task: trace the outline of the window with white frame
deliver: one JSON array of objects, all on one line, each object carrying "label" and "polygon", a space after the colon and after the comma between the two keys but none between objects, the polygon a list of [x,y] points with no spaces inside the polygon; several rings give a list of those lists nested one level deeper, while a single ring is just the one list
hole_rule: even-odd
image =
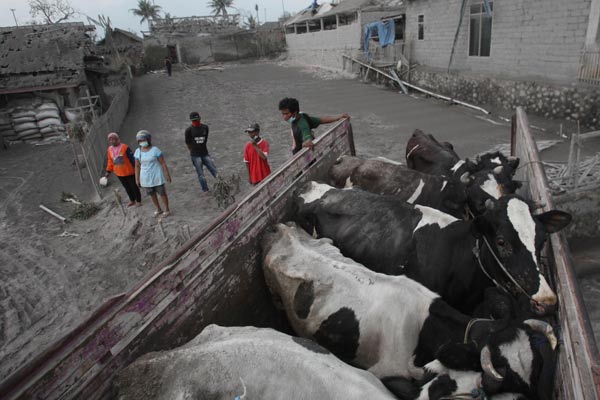
[{"label": "window with white frame", "polygon": [[474,0],[470,6],[469,33],[469,56],[489,57],[491,48],[492,25],[493,13],[493,2],[490,0]]}]

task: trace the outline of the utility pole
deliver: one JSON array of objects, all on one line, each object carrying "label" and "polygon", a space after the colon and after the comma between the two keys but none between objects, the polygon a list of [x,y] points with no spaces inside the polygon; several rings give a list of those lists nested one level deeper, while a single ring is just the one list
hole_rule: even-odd
[{"label": "utility pole", "polygon": [[282,10],[283,14],[281,15],[285,16],[285,15],[284,0],[280,0],[282,1]]},{"label": "utility pole", "polygon": [[257,16],[257,27],[259,24],[259,9],[258,4],[255,4],[255,8]]},{"label": "utility pole", "polygon": [[267,22],[267,13],[266,15],[267,10],[268,9],[264,8],[264,22]]},{"label": "utility pole", "polygon": [[13,17],[15,21],[15,24],[18,28],[18,24],[15,14],[16,9],[12,8],[10,9],[13,15]]}]

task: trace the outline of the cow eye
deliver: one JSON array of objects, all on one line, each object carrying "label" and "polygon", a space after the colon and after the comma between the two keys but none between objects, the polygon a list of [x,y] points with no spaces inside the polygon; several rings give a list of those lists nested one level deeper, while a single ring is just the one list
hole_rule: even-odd
[{"label": "cow eye", "polygon": [[504,238],[500,237],[499,237],[497,238],[496,239],[496,244],[499,246],[503,247],[505,245],[505,241]]}]

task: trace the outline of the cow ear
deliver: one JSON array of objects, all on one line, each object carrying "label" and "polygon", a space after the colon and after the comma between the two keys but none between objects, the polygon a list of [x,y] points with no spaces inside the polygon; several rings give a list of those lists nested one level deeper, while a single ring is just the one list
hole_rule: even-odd
[{"label": "cow ear", "polygon": [[566,212],[558,210],[553,210],[534,216],[538,221],[542,223],[547,233],[554,233],[559,231],[566,227],[570,223],[572,219],[572,215]]},{"label": "cow ear", "polygon": [[449,343],[440,347],[435,356],[443,365],[450,369],[477,371],[481,370],[480,357],[479,351],[478,351],[474,343]]}]

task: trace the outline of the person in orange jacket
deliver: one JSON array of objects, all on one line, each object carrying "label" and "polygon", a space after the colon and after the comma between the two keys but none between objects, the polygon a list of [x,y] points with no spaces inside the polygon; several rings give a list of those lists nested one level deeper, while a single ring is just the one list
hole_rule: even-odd
[{"label": "person in orange jacket", "polygon": [[141,206],[141,193],[139,188],[136,183],[135,176],[135,162],[133,154],[131,150],[127,145],[120,142],[119,134],[112,132],[108,134],[109,147],[107,153],[108,159],[105,177],[107,178],[112,171],[121,182],[129,197],[130,201],[127,206]]}]

